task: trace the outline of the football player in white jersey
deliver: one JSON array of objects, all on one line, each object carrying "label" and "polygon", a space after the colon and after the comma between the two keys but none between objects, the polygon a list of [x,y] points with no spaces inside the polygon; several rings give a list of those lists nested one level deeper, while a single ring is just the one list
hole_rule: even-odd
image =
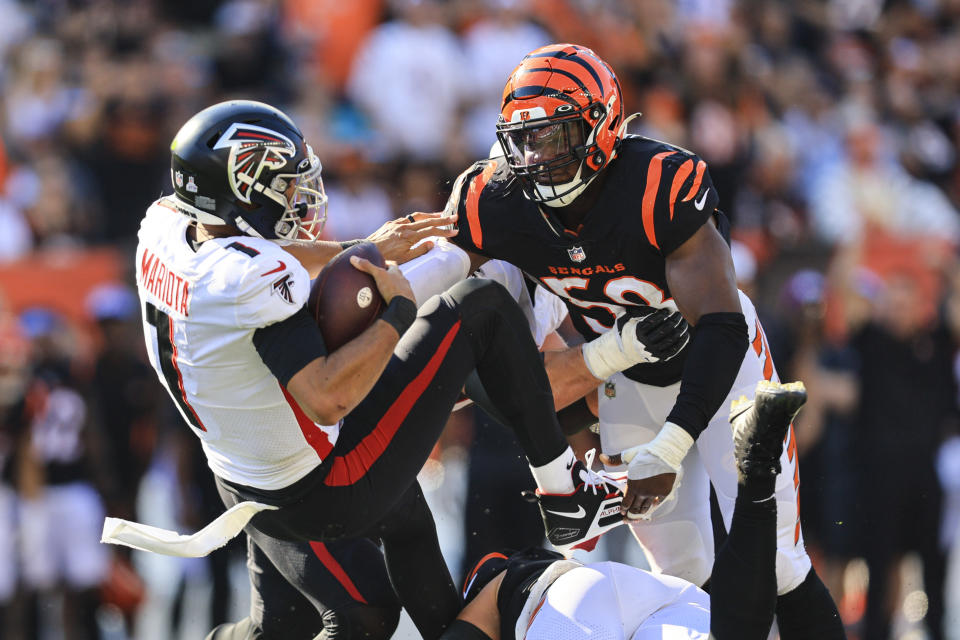
[{"label": "football player in white jersey", "polygon": [[[212,631],[210,638],[390,637],[402,603],[425,638],[437,638],[459,611],[460,599],[439,551],[432,519],[416,480],[470,371],[476,369],[491,400],[515,428],[536,480],[548,539],[566,549],[619,523],[620,489],[574,460],[557,423],[550,386],[523,314],[503,287],[486,280],[465,281],[423,303],[418,315],[409,283],[396,268],[382,269],[356,258],[352,265],[372,275],[387,304],[384,314],[358,337],[330,353],[305,306],[311,276],[342,247],[318,240],[327,211],[319,161],[294,123],[283,113],[263,103],[233,100],[200,111],[183,126],[171,145],[173,194],[155,201],[142,221],[135,263],[150,363],[201,444],[226,506],[254,502],[273,507],[256,514],[246,527],[254,598],[250,618]],[[411,256],[403,250],[456,218],[428,217],[395,222],[374,235],[388,259]]]},{"label": "football player in white jersey", "polygon": [[581,564],[540,548],[489,553],[478,561],[467,577],[462,591],[468,603],[441,640],[587,640],[591,638],[623,638],[633,640],[766,640],[772,623],[776,605],[776,552],[777,502],[775,498],[775,477],[781,472],[780,455],[789,424],[807,397],[801,383],[783,384],[763,381],[757,385],[755,399],[733,406],[730,418],[733,427],[738,486],[731,532],[718,554],[713,570],[710,596],[689,581],[612,562]]}]

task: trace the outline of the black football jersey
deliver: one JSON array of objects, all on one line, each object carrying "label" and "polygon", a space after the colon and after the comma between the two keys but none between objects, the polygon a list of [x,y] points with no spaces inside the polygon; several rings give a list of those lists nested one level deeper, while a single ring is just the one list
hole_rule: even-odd
[{"label": "black football jersey", "polygon": [[[717,216],[720,230],[728,241],[729,225],[716,208],[719,196],[712,184],[705,162],[689,151],[642,136],[624,137],[616,160],[610,164],[599,197],[577,230],[566,230],[548,207],[541,207],[525,197],[519,183],[503,159],[480,160],[458,178],[446,209],[458,213],[459,234],[452,240],[466,250],[511,263],[564,300],[575,326],[587,341],[613,327],[617,316],[641,305],[675,308],[665,276],[665,257],[692,236],[713,214]],[[686,352],[668,361],[638,365],[624,372],[631,380],[663,387],[680,380]]]}]

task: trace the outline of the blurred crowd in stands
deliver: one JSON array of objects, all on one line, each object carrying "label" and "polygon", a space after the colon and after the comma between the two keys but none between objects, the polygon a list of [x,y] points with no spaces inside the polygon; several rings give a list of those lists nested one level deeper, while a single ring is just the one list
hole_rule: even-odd
[{"label": "blurred crowd in stands", "polygon": [[[796,425],[803,481],[802,514],[808,544],[854,638],[882,640],[925,626],[928,638],[960,638],[960,418],[957,386],[960,331],[960,0],[60,0],[0,0],[0,596],[0,638],[99,638],[105,635],[103,602],[127,619],[114,637],[144,637],[135,627],[137,607],[147,595],[126,554],[97,544],[103,514],[137,518],[143,476],[152,466],[167,464],[176,480],[175,509],[179,529],[195,529],[221,509],[194,439],[170,406],[145,358],[131,273],[136,230],[146,205],[169,189],[168,144],[183,121],[208,104],[232,97],[261,99],[292,114],[321,158],[330,202],[327,238],[361,238],[392,217],[442,208],[453,177],[491,149],[503,82],[526,52],[555,40],[591,46],[615,68],[631,111],[643,112],[630,131],[690,148],[708,161],[723,211],[732,219],[737,277],[758,303],[782,379],[804,379],[811,399]],[[477,536],[495,536],[519,522],[518,509],[536,520],[536,510],[486,486],[483,498],[477,488],[506,445],[494,436],[472,439],[473,417],[461,417],[449,449],[474,449],[466,505],[468,547],[488,548]],[[211,625],[227,616],[226,560],[211,559]]]}]

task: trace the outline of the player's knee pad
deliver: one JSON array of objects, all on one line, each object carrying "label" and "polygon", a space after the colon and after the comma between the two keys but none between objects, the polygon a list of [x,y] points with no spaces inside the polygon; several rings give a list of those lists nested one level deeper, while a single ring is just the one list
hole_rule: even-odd
[{"label": "player's knee pad", "polygon": [[314,640],[389,640],[396,629],[399,621],[401,607],[398,603],[394,605],[382,606],[376,606],[361,604],[337,610],[328,610],[322,614],[323,630]]}]

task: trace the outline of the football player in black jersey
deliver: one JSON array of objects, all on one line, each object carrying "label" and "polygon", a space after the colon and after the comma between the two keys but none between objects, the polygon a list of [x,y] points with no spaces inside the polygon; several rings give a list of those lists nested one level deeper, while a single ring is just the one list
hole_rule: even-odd
[{"label": "football player in black jersey", "polygon": [[[606,381],[599,396],[600,430],[605,463],[612,469],[626,465],[629,489],[621,507],[654,567],[702,585],[708,580],[714,559],[709,507],[709,484],[715,487],[726,527],[730,526],[736,494],[736,476],[731,460],[733,446],[723,408],[741,394],[752,396],[756,380],[777,378],[765,337],[750,299],[737,290],[729,246],[729,222],[716,207],[719,199],[704,161],[688,150],[641,136],[627,135],[620,86],[611,68],[588,48],[563,43],[537,49],[525,57],[506,83],[497,133],[503,156],[478,161],[457,179],[446,210],[459,215],[459,232],[454,242],[471,254],[471,270],[489,259],[507,260],[564,300],[576,327],[586,341],[582,357],[595,377]],[[797,502],[798,473],[792,428],[781,461],[786,470],[778,483],[777,615],[783,639],[845,637],[835,604],[812,567],[803,545]],[[652,307],[679,310],[695,330],[689,344],[671,360],[626,358],[622,337]]]}]

